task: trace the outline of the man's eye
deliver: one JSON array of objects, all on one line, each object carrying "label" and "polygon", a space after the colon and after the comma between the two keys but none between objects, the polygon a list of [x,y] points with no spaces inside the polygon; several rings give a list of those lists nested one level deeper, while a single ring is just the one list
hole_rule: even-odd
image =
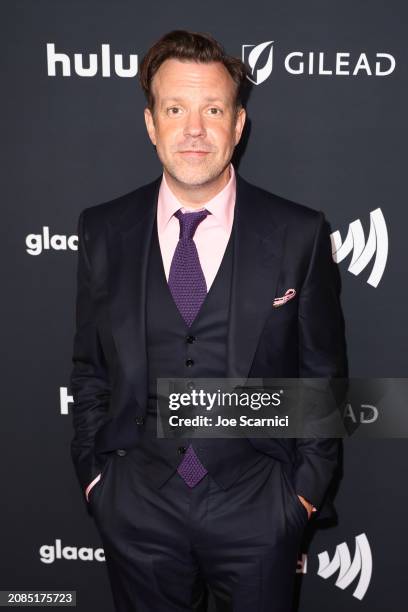
[{"label": "man's eye", "polygon": [[219,108],[215,107],[211,107],[209,110],[210,114],[214,115],[221,114],[222,112]]},{"label": "man's eye", "polygon": [[180,108],[178,107],[169,107],[167,110],[168,114],[173,115],[179,114]]}]

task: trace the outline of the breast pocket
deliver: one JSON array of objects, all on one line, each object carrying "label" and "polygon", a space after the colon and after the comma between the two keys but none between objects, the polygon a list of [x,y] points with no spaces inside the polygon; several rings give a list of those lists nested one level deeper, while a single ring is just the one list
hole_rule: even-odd
[{"label": "breast pocket", "polygon": [[295,321],[297,324],[298,310],[298,296],[289,301],[278,306],[271,304],[271,307],[267,322],[269,324],[273,325],[277,324],[281,324],[285,322],[291,322]]},{"label": "breast pocket", "polygon": [[292,303],[288,302],[283,306],[276,308],[271,305],[266,321],[260,336],[252,368],[253,376],[260,375],[266,376],[285,377],[297,376],[298,360],[298,309],[294,299]]}]

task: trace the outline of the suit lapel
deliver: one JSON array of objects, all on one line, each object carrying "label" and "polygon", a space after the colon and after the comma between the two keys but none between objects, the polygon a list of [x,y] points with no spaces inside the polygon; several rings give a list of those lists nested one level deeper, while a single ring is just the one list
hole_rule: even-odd
[{"label": "suit lapel", "polygon": [[266,318],[271,312],[273,301],[275,297],[283,250],[285,225],[275,220],[270,200],[263,201],[257,189],[248,183],[237,174],[237,190],[234,216],[235,232],[231,294],[227,354],[227,377],[236,378],[247,377]]},{"label": "suit lapel", "polygon": [[112,331],[121,366],[120,370],[125,373],[126,383],[122,388],[129,388],[133,391],[130,400],[136,400],[144,410],[147,399],[147,365],[145,315],[147,269],[151,233],[154,225],[158,195],[162,176],[134,193],[133,200],[116,222],[109,227],[108,240],[110,312]]},{"label": "suit lapel", "polygon": [[[236,378],[247,377],[265,320],[270,313],[275,296],[281,262],[285,226],[276,221],[270,208],[270,201],[261,201],[257,189],[248,183],[237,173],[237,188],[234,221],[235,232],[231,286],[230,313],[227,346],[227,376]],[[162,176],[130,195],[130,201],[119,217],[108,224],[109,298],[112,332],[121,366],[127,384],[123,388],[131,388],[132,396],[124,399],[128,401],[136,400],[142,407],[146,406],[148,394],[145,308],[147,271],[151,233],[154,227],[158,195]]]}]

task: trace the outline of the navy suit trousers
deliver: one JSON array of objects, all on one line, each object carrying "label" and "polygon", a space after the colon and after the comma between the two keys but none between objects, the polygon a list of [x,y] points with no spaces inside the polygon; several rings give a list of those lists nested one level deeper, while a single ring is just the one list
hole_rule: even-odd
[{"label": "navy suit trousers", "polygon": [[135,449],[122,456],[112,452],[103,471],[102,478],[92,490],[90,496],[94,518],[104,547],[106,564],[116,612],[204,612],[207,608],[207,596],[210,591],[218,612],[291,612],[296,566],[302,535],[308,520],[307,513],[297,496],[282,463],[260,452],[259,460],[226,490],[221,489],[208,473],[196,487],[190,489],[175,471],[159,489],[151,483],[143,472]]}]

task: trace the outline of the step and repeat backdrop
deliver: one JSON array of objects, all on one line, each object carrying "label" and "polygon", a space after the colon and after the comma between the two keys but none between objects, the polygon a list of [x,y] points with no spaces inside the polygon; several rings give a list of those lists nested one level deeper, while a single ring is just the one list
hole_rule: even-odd
[{"label": "step and repeat backdrop", "polygon": [[[124,0],[38,1],[2,2],[1,68],[2,234],[3,381],[2,388],[0,546],[0,590],[76,590],[78,611],[113,612],[104,554],[94,522],[86,513],[70,457],[72,395],[68,384],[74,331],[78,217],[81,210],[121,195],[161,175],[161,167],[145,130],[143,111],[145,103],[137,77],[141,57],[155,40],[172,29],[187,29],[212,33],[231,54],[241,57],[248,65],[252,89],[247,108],[249,122],[233,163],[244,178],[274,193],[323,211],[330,223],[333,257],[340,270],[351,377],[407,377],[407,184],[407,44],[408,7],[402,0],[284,1],[237,0],[225,4],[209,0],[204,3]],[[406,599],[405,574],[408,494],[405,480],[408,446],[406,439],[350,439],[344,441],[343,470],[336,498],[337,524],[319,526],[306,533],[297,569],[298,610],[381,612],[402,609]],[[375,409],[365,400],[349,409],[362,428]]]}]

